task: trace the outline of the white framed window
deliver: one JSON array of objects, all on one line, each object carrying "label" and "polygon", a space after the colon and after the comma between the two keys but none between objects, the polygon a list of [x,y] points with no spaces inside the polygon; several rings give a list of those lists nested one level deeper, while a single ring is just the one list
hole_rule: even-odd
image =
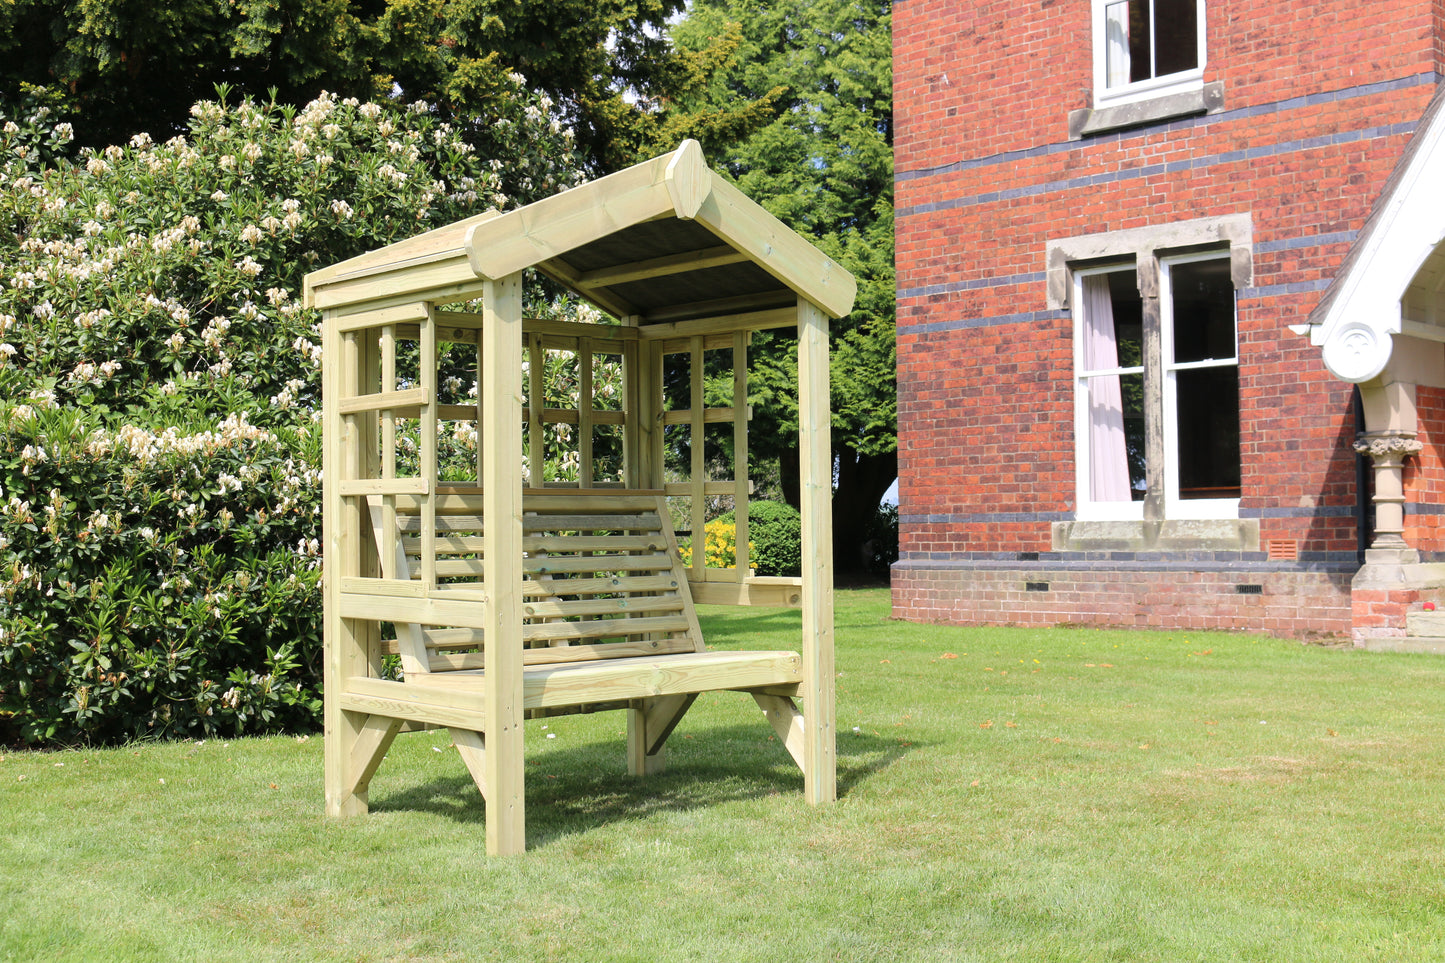
[{"label": "white framed window", "polygon": [[[1134,263],[1079,269],[1073,271],[1076,481],[1077,517],[1086,520],[1132,520],[1144,518],[1144,504],[1151,494],[1161,503],[1164,519],[1237,519],[1241,476],[1238,360],[1234,286],[1228,254],[1210,253],[1161,258],[1144,266],[1159,277],[1158,321],[1151,319],[1138,290]],[[1150,337],[1150,324],[1158,324],[1157,335]]]},{"label": "white framed window", "polygon": [[1202,90],[1206,59],[1205,32],[1205,0],[1092,0],[1092,20],[1095,108],[1108,107],[1179,93]]}]

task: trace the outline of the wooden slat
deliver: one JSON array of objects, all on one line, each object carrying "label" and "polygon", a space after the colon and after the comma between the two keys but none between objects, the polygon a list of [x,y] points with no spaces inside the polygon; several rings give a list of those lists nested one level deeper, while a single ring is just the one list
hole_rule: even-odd
[{"label": "wooden slat", "polygon": [[[644,656],[689,653],[694,651],[692,641],[684,638],[650,640],[537,647],[524,650],[523,660],[526,665],[567,664],[613,658],[632,658]],[[470,671],[479,672],[484,669],[484,653],[451,651],[438,646],[438,650],[430,659],[431,672]],[[398,651],[397,640],[387,640],[386,652],[393,655]],[[451,648],[462,648],[459,642]]]},{"label": "wooden slat", "polygon": [[333,323],[337,331],[349,332],[386,326],[408,322],[416,322],[426,316],[426,305],[421,302],[412,302],[383,309],[365,311],[336,317]]},{"label": "wooden slat", "polygon": [[795,306],[791,304],[784,307],[737,313],[723,314],[683,321],[647,323],[640,328],[644,340],[669,340],[701,334],[708,335],[720,335],[794,326],[796,322]]},{"label": "wooden slat", "polygon": [[636,618],[590,619],[579,621],[553,621],[524,625],[522,629],[523,639],[529,643],[540,641],[577,641],[604,638],[616,638],[633,637],[653,633],[670,633],[685,632],[689,626],[685,617],[679,615]]},{"label": "wooden slat", "polygon": [[540,335],[528,335],[525,340],[529,361],[529,374],[527,396],[527,405],[522,409],[528,425],[528,473],[526,483],[531,488],[541,487],[545,479],[546,448],[541,414],[545,407],[544,384],[545,357]]},{"label": "wooden slat", "polygon": [[747,400],[747,386],[748,366],[747,354],[748,336],[741,331],[733,335],[732,363],[734,376],[733,391],[733,488],[735,539],[735,569],[744,573],[749,570],[749,527],[748,504],[750,496],[748,425],[751,410]]},{"label": "wooden slat", "polygon": [[[692,341],[691,337],[677,338],[650,342],[662,353],[667,354],[685,353],[691,350]],[[702,335],[704,351],[724,350],[730,347],[732,334],[728,333]]]},{"label": "wooden slat", "polygon": [[[612,342],[636,341],[641,335],[636,328],[611,324],[597,324],[558,319],[523,318],[523,335],[537,334],[543,336],[545,347],[567,346],[567,340],[585,337]],[[483,314],[448,310],[435,313],[439,324],[445,327],[478,331],[485,325]],[[611,351],[615,352],[618,348],[612,346]]]},{"label": "wooden slat", "polygon": [[796,608],[801,605],[801,584],[779,585],[757,584],[752,578],[739,581],[691,581],[690,589],[694,602],[698,604],[789,607]]},{"label": "wooden slat", "polygon": [[524,602],[523,612],[529,618],[583,618],[665,611],[674,612],[682,610],[685,603],[679,595],[632,595],[625,598],[593,599],[569,601],[538,600]]},{"label": "wooden slat", "polygon": [[430,486],[426,478],[396,478],[352,479],[337,482],[339,493],[342,497],[403,494],[414,495],[424,495],[428,493]]},{"label": "wooden slat", "polygon": [[[701,487],[701,492],[705,495],[730,496],[735,494],[736,487],[733,481],[704,481]],[[670,496],[693,496],[700,488],[691,482],[674,482],[666,484],[665,489],[666,494]]]},{"label": "wooden slat", "polygon": [[685,252],[582,273],[577,279],[577,286],[584,290],[615,285],[738,263],[747,260],[747,256],[727,245],[721,245],[698,250]]},{"label": "wooden slat", "polygon": [[659,553],[631,555],[557,556],[527,557],[523,561],[523,571],[528,574],[615,572],[671,571],[672,559],[665,553]]},{"label": "wooden slat", "polygon": [[[732,423],[737,416],[732,406],[704,408],[702,419],[704,424],[723,424]],[[663,413],[663,425],[691,424],[694,420],[694,413],[692,409],[674,409]]]},{"label": "wooden slat", "polygon": [[557,553],[576,552],[586,552],[610,554],[629,552],[663,552],[666,548],[665,539],[659,534],[649,535],[544,535],[524,538],[524,550],[530,553],[537,552]]},{"label": "wooden slat", "polygon": [[455,601],[433,597],[413,598],[356,593],[340,593],[339,608],[343,618],[461,627],[486,628],[490,605],[475,601]]},{"label": "wooden slat", "polygon": [[706,483],[705,454],[704,348],[702,336],[692,338],[689,364],[691,409],[689,413],[690,463],[689,480],[690,492],[691,568],[696,573],[706,567],[705,507],[705,487]]},{"label": "wooden slat", "polygon": [[[421,322],[419,353],[419,382],[425,398],[420,416],[419,475],[424,478],[435,479],[438,474],[438,425],[435,407],[438,373],[436,369],[437,357],[436,326],[429,313],[429,317]],[[422,581],[429,585],[436,585],[434,541],[435,501],[428,495],[421,496],[422,548],[418,573]]]},{"label": "wooden slat", "polygon": [[398,409],[410,406],[426,406],[429,395],[427,388],[419,387],[400,391],[386,391],[341,400],[338,406],[339,412],[344,415],[366,412]]},{"label": "wooden slat", "polygon": [[[445,726],[457,725],[477,731],[485,729],[485,695],[480,685],[465,688],[432,686],[414,682],[401,682],[352,676],[336,686],[339,707],[350,711]],[[429,682],[434,678],[444,679],[452,673],[426,677]]]},{"label": "wooden slat", "polygon": [[791,652],[704,652],[670,656],[594,661],[576,665],[539,666],[530,668],[523,679],[526,706],[545,707],[727,689],[748,689],[797,682],[801,675],[799,657]]},{"label": "wooden slat", "polygon": [[528,598],[549,598],[559,596],[580,596],[615,593],[619,594],[677,590],[680,586],[679,578],[671,574],[652,576],[622,576],[551,578],[544,580],[528,579],[523,582],[523,595]]},{"label": "wooden slat", "polygon": [[[659,521],[657,515],[597,514],[580,515],[570,514],[525,514],[522,519],[524,531],[532,533],[561,530],[574,531],[617,531],[646,532],[659,530]],[[434,528],[435,532],[484,532],[482,515],[456,515],[439,513]],[[418,516],[410,514],[399,514],[398,529],[407,532],[419,532],[422,526]]]},{"label": "wooden slat", "polygon": [[[372,521],[383,577],[398,578],[396,566],[399,560],[396,551],[397,530],[394,495],[400,492],[390,491],[383,494],[380,518]],[[380,434],[383,478],[389,480],[397,478],[397,416],[394,410],[380,412]],[[378,344],[381,364],[380,387],[383,392],[391,392],[397,389],[395,324],[387,324],[381,328]],[[429,488],[407,494],[429,494]],[[420,305],[420,316],[425,317],[425,305]],[[430,485],[430,479],[421,479],[425,484]]]},{"label": "wooden slat", "polygon": [[590,488],[594,480],[593,449],[593,435],[595,419],[593,404],[593,358],[590,338],[579,339],[577,354],[579,373],[578,446],[579,464],[579,480],[582,488]]}]

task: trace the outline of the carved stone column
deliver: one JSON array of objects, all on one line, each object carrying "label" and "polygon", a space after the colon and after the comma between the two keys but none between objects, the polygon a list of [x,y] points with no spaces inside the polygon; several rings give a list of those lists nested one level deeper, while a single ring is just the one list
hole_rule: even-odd
[{"label": "carved stone column", "polygon": [[1415,433],[1396,430],[1362,432],[1353,446],[1356,451],[1371,457],[1374,470],[1375,533],[1369,549],[1391,552],[1409,551],[1411,548],[1404,539],[1404,512],[1403,469],[1405,459],[1421,451],[1424,445],[1416,439]]}]

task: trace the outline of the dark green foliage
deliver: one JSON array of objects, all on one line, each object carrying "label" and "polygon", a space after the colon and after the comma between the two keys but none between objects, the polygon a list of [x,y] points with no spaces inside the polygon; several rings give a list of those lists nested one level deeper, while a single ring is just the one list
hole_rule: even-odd
[{"label": "dark green foliage", "polygon": [[239,93],[299,106],[327,91],[343,96],[429,101],[446,120],[480,130],[515,97],[514,72],[555,100],[589,156],[602,168],[622,167],[645,145],[666,140],[668,150],[693,130],[706,136],[735,136],[765,120],[768,103],[733,102],[679,116],[672,106],[677,97],[701,84],[737,44],[736,34],[723,34],[700,50],[674,50],[663,37],[667,22],[684,8],[683,0],[639,0],[617,5],[575,0],[519,3],[514,0],[236,0],[224,4],[194,0],[94,0],[79,4],[57,0],[17,0],[0,6],[0,96],[15,96],[27,85],[49,88],[65,100],[88,147],[120,142],[144,130],[160,141],[185,129],[190,105],[223,83]]},{"label": "dark green foliage", "polygon": [[[801,535],[801,517],[796,508],[781,502],[763,500],[748,503],[748,539],[750,546],[750,566],[758,576],[797,576],[801,574],[802,558]],[[735,513],[729,512],[719,516],[718,520],[730,524],[735,524]]]},{"label": "dark green foliage", "polygon": [[[734,31],[742,35],[733,59],[684,103],[700,111],[733,101],[770,101],[778,109],[771,123],[746,138],[717,142],[715,158],[741,189],[794,229],[806,235],[859,278],[859,294],[852,314],[832,325],[832,395],[834,456],[838,466],[834,519],[838,565],[845,570],[857,567],[863,548],[857,518],[870,516],[896,476],[896,416],[893,230],[891,3],[886,0],[809,0],[781,5],[752,0],[696,0],[673,34],[683,49],[707,50],[716,38]],[[796,357],[791,338],[774,334],[756,338],[750,350],[750,402],[754,405],[753,448],[760,471],[772,464],[779,477],[761,479],[766,490],[780,488],[789,502],[796,502]]]}]

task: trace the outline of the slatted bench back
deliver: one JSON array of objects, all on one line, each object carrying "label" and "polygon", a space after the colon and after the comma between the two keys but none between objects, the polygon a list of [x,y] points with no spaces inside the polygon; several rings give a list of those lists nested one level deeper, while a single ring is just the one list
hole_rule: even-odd
[{"label": "slatted bench back", "polygon": [[[579,492],[573,490],[536,490],[524,495],[522,580],[524,664],[537,665],[705,651],[664,497],[659,491]],[[434,534],[436,579],[439,591],[482,588],[484,562],[481,493],[437,495]],[[479,628],[400,625],[389,650],[401,653],[405,675],[483,669],[485,641]],[[396,524],[401,534],[396,556],[398,577],[408,578],[421,571],[423,514],[413,506],[397,505]],[[382,514],[374,506],[373,521],[380,528]],[[387,544],[378,530],[378,544]]]}]

